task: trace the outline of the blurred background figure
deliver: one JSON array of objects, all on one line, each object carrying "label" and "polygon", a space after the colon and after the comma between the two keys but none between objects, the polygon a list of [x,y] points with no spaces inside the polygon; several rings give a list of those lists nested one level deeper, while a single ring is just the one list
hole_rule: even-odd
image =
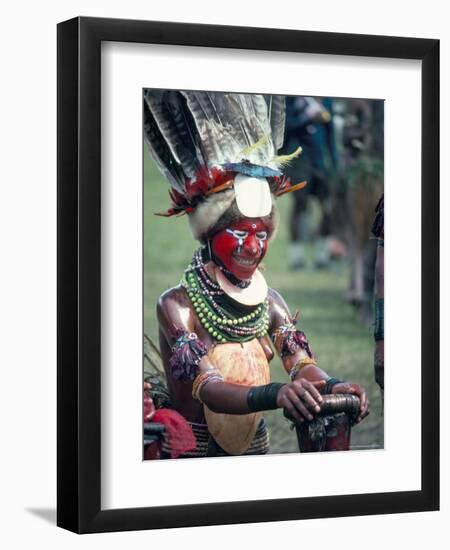
[{"label": "blurred background figure", "polygon": [[376,241],[370,237],[374,211],[383,189],[384,171],[384,102],[380,100],[347,99],[335,101],[335,125],[340,129],[335,132],[339,163],[333,198],[333,230],[345,242],[350,263],[350,278],[347,299],[358,308],[362,319],[367,322],[371,321],[374,280],[374,270],[376,255]]},{"label": "blurred background figure", "polygon": [[330,191],[337,166],[337,161],[332,116],[333,100],[308,97],[286,97],[286,130],[284,152],[294,151],[299,145],[303,148],[301,156],[286,169],[287,175],[295,182],[306,180],[307,186],[303,193],[293,194],[293,206],[290,218],[290,227],[289,267],[294,270],[304,268],[307,263],[305,244],[312,243],[313,250],[313,265],[318,268],[327,268],[330,260]]},{"label": "blurred background figure", "polygon": [[375,212],[375,217],[371,232],[377,241],[377,250],[375,267],[374,304],[374,338],[375,342],[374,359],[374,370],[375,380],[380,389],[382,398],[384,401],[384,195],[382,195],[377,205]]},{"label": "blurred background figure", "polygon": [[376,243],[370,236],[374,210],[383,189],[384,121],[384,102],[380,100],[300,97],[286,97],[286,121],[285,152],[292,151],[300,145],[303,150],[299,158],[293,161],[286,171],[293,182],[308,181],[304,192],[291,195],[293,202],[289,226],[290,244],[288,254],[289,269],[294,270],[310,267],[321,269],[331,268],[333,260],[347,257],[350,265],[350,273],[346,299],[356,307],[363,320],[370,324],[372,308]]}]

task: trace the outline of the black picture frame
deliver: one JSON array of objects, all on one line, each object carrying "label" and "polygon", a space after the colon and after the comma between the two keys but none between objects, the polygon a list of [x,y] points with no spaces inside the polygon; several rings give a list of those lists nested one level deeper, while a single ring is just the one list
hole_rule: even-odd
[{"label": "black picture frame", "polygon": [[[78,17],[58,25],[58,292],[58,314],[57,497],[57,525],[75,532],[84,533],[302,519],[437,510],[439,506],[439,40],[289,30]],[[100,131],[101,125],[100,54],[102,41],[145,43],[343,55],[422,60],[422,220],[422,287],[421,470],[422,490],[415,491],[216,503],[105,510],[101,510],[101,419],[100,415],[101,375],[101,187],[101,162]]]}]

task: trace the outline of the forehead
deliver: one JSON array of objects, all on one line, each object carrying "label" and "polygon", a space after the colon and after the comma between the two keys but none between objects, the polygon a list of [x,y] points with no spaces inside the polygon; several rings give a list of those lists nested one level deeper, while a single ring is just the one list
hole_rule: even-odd
[{"label": "forehead", "polygon": [[261,218],[246,218],[234,223],[229,226],[231,229],[247,231],[249,232],[268,231],[271,229],[270,225]]}]

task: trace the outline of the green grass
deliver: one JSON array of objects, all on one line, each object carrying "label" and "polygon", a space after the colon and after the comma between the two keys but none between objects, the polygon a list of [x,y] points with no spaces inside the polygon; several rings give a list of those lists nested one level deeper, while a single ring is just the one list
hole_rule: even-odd
[{"label": "green grass", "polygon": [[[348,266],[343,263],[332,271],[310,271],[292,272],[287,270],[287,219],[291,198],[287,196],[279,200],[281,220],[280,229],[275,241],[269,246],[269,251],[264,263],[266,267],[265,274],[268,284],[278,290],[286,300],[292,312],[300,310],[300,320],[298,324],[307,335],[313,350],[318,356],[319,366],[331,375],[363,384],[367,389],[371,405],[371,414],[352,430],[352,448],[383,448],[383,420],[380,393],[373,379],[373,341],[370,329],[360,322],[354,309],[343,299],[348,279]],[[167,209],[169,205],[168,186],[146,153],[144,165],[144,331],[157,342],[157,326],[155,314],[155,305],[158,297],[165,290],[177,284],[197,245],[191,235],[186,217],[166,218],[152,215]],[[272,453],[298,451],[295,433],[289,429],[289,424],[283,417],[280,411],[269,411],[266,416],[270,432]],[[286,381],[287,377],[280,361],[277,357],[271,363],[272,380]]]}]

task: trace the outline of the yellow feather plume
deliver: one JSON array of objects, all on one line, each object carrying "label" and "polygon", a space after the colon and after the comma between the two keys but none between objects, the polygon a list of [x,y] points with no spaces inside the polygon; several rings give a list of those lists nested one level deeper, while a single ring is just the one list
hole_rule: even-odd
[{"label": "yellow feather plume", "polygon": [[253,152],[259,149],[266,144],[268,140],[268,136],[263,136],[255,143],[245,148],[240,152],[240,156],[242,156],[242,158],[245,158]]},{"label": "yellow feather plume", "polygon": [[300,155],[302,151],[302,147],[300,145],[292,154],[276,156],[270,161],[274,163],[279,167],[283,167],[290,163],[291,161]]}]

